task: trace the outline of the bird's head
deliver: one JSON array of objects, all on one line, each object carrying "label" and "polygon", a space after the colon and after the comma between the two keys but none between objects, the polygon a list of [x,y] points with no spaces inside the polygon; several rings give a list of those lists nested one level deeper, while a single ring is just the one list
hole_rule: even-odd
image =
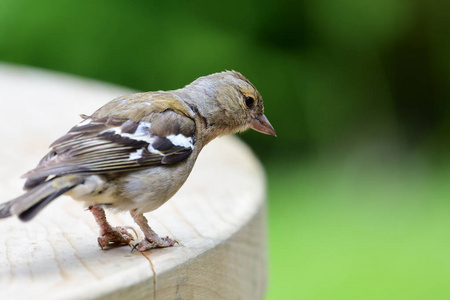
[{"label": "bird's head", "polygon": [[264,110],[263,101],[261,95],[252,83],[240,73],[235,71],[226,71],[201,77],[189,85],[184,88],[191,91],[188,101],[195,105],[199,112],[205,119],[207,124],[216,136],[243,131],[249,128],[268,135],[277,136],[274,129],[264,114]]}]

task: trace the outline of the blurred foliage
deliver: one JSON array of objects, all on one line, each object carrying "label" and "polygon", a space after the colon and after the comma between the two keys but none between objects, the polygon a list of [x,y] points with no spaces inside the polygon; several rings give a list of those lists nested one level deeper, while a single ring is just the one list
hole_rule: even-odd
[{"label": "blurred foliage", "polygon": [[450,120],[448,116],[450,105],[450,2],[417,0],[328,0],[306,1],[231,0],[224,2],[202,1],[53,1],[1,0],[0,5],[0,60],[51,69],[103,80],[141,90],[176,89],[200,76],[227,69],[239,70],[256,85],[265,99],[266,114],[277,131],[277,139],[250,132],[242,135],[267,165],[270,193],[272,284],[268,298],[287,299],[301,294],[306,299],[339,299],[422,298],[429,298],[433,291],[450,297],[450,292],[442,280],[450,275],[445,253],[436,249],[450,250],[446,183],[442,178],[448,177]]},{"label": "blurred foliage", "polygon": [[368,166],[350,159],[345,161],[325,160],[318,163],[303,163],[300,168],[292,168],[292,164],[269,166],[271,231],[270,241],[271,259],[270,285],[267,299],[331,299],[335,300],[362,299],[450,299],[450,286],[447,281],[450,275],[450,260],[448,256],[450,249],[449,187],[450,167],[446,167],[431,173],[426,166],[414,163],[396,165],[397,168]]},{"label": "blurred foliage", "polygon": [[199,76],[227,69],[238,69],[253,81],[265,98],[266,110],[280,137],[277,141],[255,135],[244,136],[257,147],[258,154],[271,158],[281,154],[301,156],[365,146],[388,146],[395,150],[414,151],[424,149],[436,151],[449,127],[447,119],[450,72],[448,56],[450,43],[448,38],[447,3],[412,2],[407,0],[317,1],[228,1],[226,5],[209,2],[167,1],[128,2],[124,1],[63,1],[46,0],[35,2],[4,0],[0,4],[0,59],[96,78],[141,90],[178,88]]}]

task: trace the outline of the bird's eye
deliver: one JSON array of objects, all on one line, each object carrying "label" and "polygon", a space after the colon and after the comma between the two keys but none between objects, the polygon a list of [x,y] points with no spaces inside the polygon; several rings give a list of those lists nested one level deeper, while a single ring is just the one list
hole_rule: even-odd
[{"label": "bird's eye", "polygon": [[248,96],[246,97],[245,98],[245,104],[248,109],[249,109],[253,108],[255,101],[253,97],[249,96]]}]

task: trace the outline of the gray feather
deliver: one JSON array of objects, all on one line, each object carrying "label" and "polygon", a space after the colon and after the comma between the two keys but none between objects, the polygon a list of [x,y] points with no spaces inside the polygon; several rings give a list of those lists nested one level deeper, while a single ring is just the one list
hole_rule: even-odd
[{"label": "gray feather", "polygon": [[16,214],[23,221],[29,220],[33,217],[52,200],[63,194],[84,181],[84,176],[68,175],[70,176],[57,177],[42,183],[32,188],[22,195],[12,200],[0,205],[0,218],[5,218]]}]

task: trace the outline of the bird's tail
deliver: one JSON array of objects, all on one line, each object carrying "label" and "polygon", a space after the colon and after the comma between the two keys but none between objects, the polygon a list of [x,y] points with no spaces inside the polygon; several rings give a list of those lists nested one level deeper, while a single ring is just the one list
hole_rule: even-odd
[{"label": "bird's tail", "polygon": [[29,190],[26,193],[19,197],[4,203],[0,204],[0,219],[8,217],[13,215],[17,215],[21,221],[29,221],[42,209],[53,200],[59,196],[65,193],[84,181],[83,176],[77,175],[65,175],[67,176],[56,177],[47,181],[45,181]]}]

